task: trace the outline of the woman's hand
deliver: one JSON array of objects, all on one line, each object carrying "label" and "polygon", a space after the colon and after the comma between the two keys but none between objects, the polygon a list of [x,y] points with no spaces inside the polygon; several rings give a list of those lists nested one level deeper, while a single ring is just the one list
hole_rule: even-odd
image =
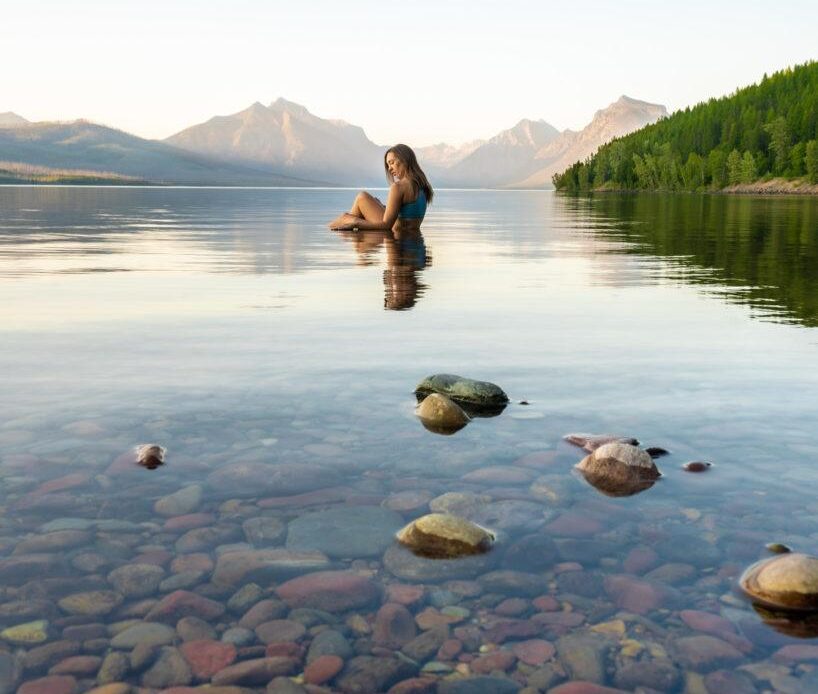
[{"label": "woman's hand", "polygon": [[358,226],[361,222],[365,221],[363,219],[347,213],[345,213],[329,223],[329,228],[333,230],[351,230]]}]

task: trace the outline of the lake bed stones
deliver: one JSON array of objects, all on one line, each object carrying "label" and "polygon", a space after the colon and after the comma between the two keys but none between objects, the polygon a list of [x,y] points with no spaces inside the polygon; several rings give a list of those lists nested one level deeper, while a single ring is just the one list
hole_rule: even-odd
[{"label": "lake bed stones", "polygon": [[464,427],[469,423],[470,417],[451,399],[438,393],[432,393],[423,399],[414,412],[426,429],[434,433],[445,435],[452,435]]},{"label": "lake bed stones", "polygon": [[800,611],[818,611],[818,557],[797,553],[785,553],[758,562],[750,566],[742,575],[739,582],[741,588],[753,601],[772,608]]},{"label": "lake bed stones", "polygon": [[501,413],[509,401],[508,395],[498,386],[489,382],[471,379],[451,374],[435,374],[424,379],[415,387],[415,393],[420,401],[431,393],[438,393],[444,395],[453,400],[459,405],[463,406],[468,414],[486,415],[491,416]]},{"label": "lake bed stones", "polygon": [[485,553],[490,549],[494,541],[494,536],[486,529],[463,518],[449,514],[433,513],[418,518],[397,533],[397,540],[417,555],[429,558],[453,558]]},{"label": "lake bed stones", "polygon": [[661,475],[649,454],[635,446],[626,443],[612,442],[598,447],[575,466],[587,481],[599,491],[608,496],[629,496],[650,488]]}]

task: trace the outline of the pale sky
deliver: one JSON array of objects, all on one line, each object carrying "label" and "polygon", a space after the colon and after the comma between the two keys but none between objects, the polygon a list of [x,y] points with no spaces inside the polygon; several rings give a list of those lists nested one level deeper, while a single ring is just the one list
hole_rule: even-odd
[{"label": "pale sky", "polygon": [[0,112],[13,111],[30,120],[89,119],[149,138],[163,138],[215,115],[235,113],[258,101],[268,104],[280,96],[302,104],[319,117],[339,118],[362,127],[377,144],[404,142],[413,146],[490,137],[523,118],[544,119],[559,129],[584,127],[595,113],[623,94],[667,106],[672,111],[757,81],[766,72],[818,58],[818,4],[815,0],[662,2],[641,0],[567,2],[563,0],[379,0],[232,0],[228,3],[184,0],[4,0],[0,6],[0,45],[4,52],[0,76]]}]

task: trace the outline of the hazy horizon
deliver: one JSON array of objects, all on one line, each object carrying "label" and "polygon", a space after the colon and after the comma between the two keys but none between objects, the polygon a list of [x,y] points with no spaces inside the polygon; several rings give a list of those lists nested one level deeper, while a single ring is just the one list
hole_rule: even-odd
[{"label": "hazy horizon", "polygon": [[816,58],[813,33],[818,23],[818,6],[801,0],[778,2],[775,11],[732,1],[712,5],[696,0],[674,8],[634,0],[614,6],[594,0],[577,7],[513,0],[502,5],[456,0],[443,4],[419,0],[409,7],[358,0],[342,7],[320,0],[303,7],[246,0],[219,7],[199,7],[186,0],[166,4],[151,0],[110,5],[96,0],[83,0],[70,6],[47,0],[6,9],[1,34],[9,54],[27,57],[0,78],[0,112],[11,111],[33,121],[87,119],[151,139],[162,139],[213,116],[233,114],[258,101],[267,105],[280,96],[303,105],[318,117],[344,120],[362,127],[370,139],[380,145],[403,141],[416,146],[486,139],[526,118],[546,120],[559,129],[580,130],[597,112],[623,95],[666,106],[670,112],[757,82],[763,75]]}]

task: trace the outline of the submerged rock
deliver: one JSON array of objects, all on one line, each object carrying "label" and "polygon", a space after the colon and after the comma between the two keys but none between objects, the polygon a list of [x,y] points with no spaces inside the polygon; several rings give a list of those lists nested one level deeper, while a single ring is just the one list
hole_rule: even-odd
[{"label": "submerged rock", "polygon": [[391,546],[385,553],[383,559],[384,568],[398,578],[418,583],[437,583],[449,580],[473,578],[488,571],[494,563],[495,553],[493,552],[449,559],[432,559],[417,555],[407,548],[399,544]]},{"label": "submerged rock", "polygon": [[451,558],[486,553],[491,547],[495,537],[485,529],[463,518],[449,514],[433,513],[417,519],[398,532],[397,539],[416,554],[431,558]]},{"label": "submerged rock", "polygon": [[818,558],[800,553],[785,553],[758,562],[749,567],[740,578],[740,587],[753,600],[767,606],[780,609],[809,611],[818,609]]},{"label": "submerged rock", "polygon": [[635,446],[639,445],[639,441],[635,438],[609,434],[572,433],[564,436],[563,439],[569,443],[578,446],[591,453],[602,446],[611,443],[621,443]]},{"label": "submerged rock", "polygon": [[331,469],[310,463],[285,463],[271,464],[252,462],[239,462],[226,465],[217,469],[208,475],[207,482],[214,491],[220,495],[241,497],[245,496],[256,497],[272,494],[283,495],[293,495],[336,485],[340,480],[338,473]]},{"label": "submerged rock", "polygon": [[699,473],[707,471],[712,465],[711,463],[703,461],[691,461],[683,464],[682,469],[686,471],[686,472]]},{"label": "submerged rock", "polygon": [[644,451],[631,444],[614,442],[605,444],[597,448],[575,466],[589,483],[602,493],[609,496],[629,496],[650,488],[661,475],[651,457]]},{"label": "submerged rock", "polygon": [[431,393],[439,393],[452,399],[464,408],[468,414],[480,416],[493,416],[501,413],[509,401],[508,395],[498,386],[489,382],[475,380],[451,374],[435,374],[424,379],[415,387],[415,393],[420,401]]},{"label": "submerged rock", "polygon": [[469,423],[470,417],[454,402],[444,395],[433,393],[423,399],[416,409],[415,413],[425,428],[431,432],[446,435],[454,434]]},{"label": "submerged rock", "polygon": [[289,550],[318,550],[332,558],[354,558],[379,556],[393,541],[394,534],[405,522],[400,514],[385,508],[374,506],[347,506],[302,515],[289,523],[286,545]]}]

